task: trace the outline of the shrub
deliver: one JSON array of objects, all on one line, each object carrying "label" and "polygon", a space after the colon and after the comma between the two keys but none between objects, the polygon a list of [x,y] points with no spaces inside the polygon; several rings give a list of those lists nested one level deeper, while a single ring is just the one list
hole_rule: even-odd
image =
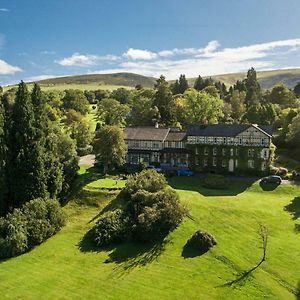
[{"label": "shrub", "polygon": [[288,171],[288,169],[283,167],[279,167],[277,173],[277,175],[279,175],[283,177],[287,175]]},{"label": "shrub", "polygon": [[129,238],[128,236],[129,232],[129,220],[122,211],[121,209],[115,209],[117,210],[107,212],[102,215],[97,222],[93,228],[93,233],[96,244],[102,246],[120,242],[125,240]]},{"label": "shrub", "polygon": [[167,184],[166,180],[163,174],[159,174],[154,170],[149,169],[147,170],[143,170],[142,172],[129,176],[128,177],[124,190],[128,195],[131,195],[135,193],[139,190],[145,190],[149,192],[156,192],[165,188]]},{"label": "shrub", "polygon": [[20,209],[16,209],[5,217],[0,219],[0,258],[9,257],[18,255],[23,253],[35,246],[41,243],[61,229],[65,222],[64,216],[59,204],[56,200],[38,198],[23,205]]},{"label": "shrub", "polygon": [[204,231],[198,230],[193,235],[187,242],[186,246],[193,249],[198,250],[202,253],[204,253],[214,246],[217,245],[217,242],[214,237],[210,234]]},{"label": "shrub", "polygon": [[228,188],[230,184],[230,180],[227,178],[221,175],[209,175],[208,177],[204,178],[203,182],[203,186],[210,189],[226,189]]},{"label": "shrub", "polygon": [[129,205],[134,224],[133,227],[134,238],[143,242],[152,241],[163,237],[173,230],[180,224],[187,212],[185,208],[180,205],[178,195],[173,190],[166,189],[155,193],[151,193],[143,190],[139,191],[132,196],[132,200]]},{"label": "shrub", "polygon": [[277,175],[278,174],[279,168],[278,168],[274,166],[270,166],[270,170],[269,171],[270,175]]}]

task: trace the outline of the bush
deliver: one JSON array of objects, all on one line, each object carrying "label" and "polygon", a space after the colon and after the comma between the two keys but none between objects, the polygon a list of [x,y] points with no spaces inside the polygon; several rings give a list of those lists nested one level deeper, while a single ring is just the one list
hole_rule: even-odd
[{"label": "bush", "polygon": [[23,205],[20,209],[16,209],[5,217],[0,219],[0,257],[2,258],[15,256],[23,253],[35,246],[41,243],[61,229],[65,222],[65,218],[59,204],[56,200],[38,198]]},{"label": "bush", "polygon": [[153,170],[146,170],[137,175],[130,176],[125,187],[126,192],[125,195],[127,200],[123,212],[119,209],[102,215],[99,220],[93,228],[94,238],[95,242],[99,245],[105,245],[131,239],[131,240],[144,242],[153,241],[162,238],[179,225],[187,214],[187,210],[180,205],[179,198],[175,191],[166,188],[166,180],[164,176]]},{"label": "bush", "polygon": [[217,242],[213,236],[208,233],[204,231],[198,230],[200,231],[196,231],[193,235],[188,241],[186,245],[188,247],[193,249],[198,250],[202,253],[204,253],[214,246],[217,245]]},{"label": "bush", "polygon": [[270,175],[277,175],[278,174],[279,168],[278,168],[274,166],[270,166],[270,170],[269,171]]},{"label": "bush", "polygon": [[131,195],[135,193],[140,190],[144,190],[150,192],[156,192],[165,188],[167,184],[167,182],[163,174],[159,174],[154,170],[149,169],[147,170],[143,170],[142,172],[129,176],[128,177],[126,185],[124,189],[124,190],[126,194]]},{"label": "bush", "polygon": [[129,232],[129,220],[122,211],[121,209],[115,209],[117,210],[107,212],[100,217],[98,221],[93,228],[93,233],[96,244],[102,246],[120,242],[125,240],[129,238],[128,236]]},{"label": "bush", "polygon": [[209,175],[208,177],[204,178],[203,182],[203,186],[210,189],[226,189],[228,188],[230,184],[230,180],[227,178],[221,175]]},{"label": "bush", "polygon": [[139,191],[132,196],[132,200],[129,206],[133,221],[134,219],[133,231],[135,239],[143,242],[152,241],[163,237],[176,228],[180,224],[187,212],[185,208],[180,205],[178,194],[171,190],[166,189],[155,193],[151,193],[143,190]]}]

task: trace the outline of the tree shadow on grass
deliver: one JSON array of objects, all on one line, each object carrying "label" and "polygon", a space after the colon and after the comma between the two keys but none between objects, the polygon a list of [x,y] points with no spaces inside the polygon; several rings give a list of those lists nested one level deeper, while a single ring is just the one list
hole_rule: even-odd
[{"label": "tree shadow on grass", "polygon": [[190,258],[194,258],[202,255],[209,251],[209,249],[205,250],[204,249],[200,250],[201,249],[195,249],[191,247],[186,244],[185,244],[182,251],[182,257],[186,258],[184,259]]},{"label": "tree shadow on grass", "polygon": [[296,294],[296,299],[299,300],[300,300],[300,282],[299,280],[297,289]]},{"label": "tree shadow on grass", "polygon": [[300,224],[295,224],[295,226],[294,230],[296,233],[300,233]]},{"label": "tree shadow on grass", "polygon": [[[292,215],[292,219],[295,220],[297,220],[300,216],[300,197],[298,196],[299,197],[295,197],[289,204],[284,207],[284,210],[288,212]],[[300,225],[298,224],[295,225],[295,229],[298,228],[299,230]]]},{"label": "tree shadow on grass", "polygon": [[112,270],[117,274],[113,274],[116,276],[121,277],[125,275],[133,269],[139,267],[143,267],[157,259],[164,251],[167,244],[170,242],[167,238],[159,240],[154,243],[140,244],[141,243],[128,242],[120,244],[117,244],[105,247],[101,246],[97,246],[94,241],[93,230],[91,229],[86,233],[77,246],[81,252],[109,252],[108,257],[105,261],[106,264],[111,263],[116,264],[116,267]]},{"label": "tree shadow on grass", "polygon": [[73,184],[72,185],[70,192],[66,198],[61,202],[62,206],[64,206],[77,195],[81,192],[82,188],[89,183],[99,179],[103,178],[103,175],[102,170],[96,167],[91,167],[87,169],[86,168],[86,172],[77,176]]},{"label": "tree shadow on grass", "polygon": [[168,178],[168,183],[172,188],[181,190],[185,190],[194,191],[199,193],[204,196],[234,196],[239,194],[243,192],[251,186],[255,181],[255,179],[247,181],[231,180],[229,187],[226,189],[209,189],[202,186],[203,178],[197,177],[198,176],[192,177],[187,177],[179,176],[177,177],[172,177]]}]

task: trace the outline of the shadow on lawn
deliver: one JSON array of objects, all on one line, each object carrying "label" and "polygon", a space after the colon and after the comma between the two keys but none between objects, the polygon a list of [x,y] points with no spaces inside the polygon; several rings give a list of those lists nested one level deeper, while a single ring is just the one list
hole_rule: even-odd
[{"label": "shadow on lawn", "polygon": [[103,178],[103,175],[102,170],[96,167],[92,167],[87,169],[86,168],[86,172],[82,174],[78,175],[73,184],[70,192],[64,201],[62,201],[62,206],[64,206],[71,200],[79,193],[81,192],[83,187],[89,183],[99,179]]},{"label": "shadow on lawn", "polygon": [[[300,197],[298,196],[299,197],[295,197],[289,204],[284,207],[284,210],[288,212],[292,215],[292,219],[295,220],[297,220],[300,216]],[[300,226],[299,223],[296,227]]]},{"label": "shadow on lawn", "polygon": [[296,299],[299,300],[300,300],[300,280],[298,283],[298,286],[296,294]]},{"label": "shadow on lawn", "polygon": [[209,189],[202,186],[202,178],[194,176],[196,177],[172,177],[168,178],[168,183],[172,188],[182,190],[196,191],[197,192],[204,196],[234,196],[239,194],[243,192],[251,186],[255,181],[255,179],[247,181],[231,180],[230,186],[226,189]]},{"label": "shadow on lawn", "polygon": [[79,247],[80,251],[85,252],[109,252],[108,259],[103,262],[107,264],[112,263],[116,264],[116,266],[113,270],[118,274],[114,274],[114,276],[122,277],[133,269],[137,267],[143,267],[157,259],[162,253],[165,249],[165,247],[170,241],[167,239],[162,239],[154,243],[142,244],[130,242],[104,247],[98,246],[94,243],[93,238],[93,231],[89,230],[82,239],[77,246]]},{"label": "shadow on lawn", "polygon": [[190,258],[194,258],[200,256],[201,256],[207,252],[209,251],[209,249],[205,250],[199,250],[192,248],[186,244],[185,244],[183,248],[181,256],[185,258],[185,259]]}]

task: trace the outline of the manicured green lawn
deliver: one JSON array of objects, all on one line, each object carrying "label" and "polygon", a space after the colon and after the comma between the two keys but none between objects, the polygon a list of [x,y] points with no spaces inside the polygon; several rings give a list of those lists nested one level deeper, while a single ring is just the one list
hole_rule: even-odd
[{"label": "manicured green lawn", "polygon": [[[81,168],[81,173],[71,200],[64,208],[68,216],[68,223],[58,234],[26,254],[0,263],[0,291],[1,299],[252,299],[296,299],[297,292],[299,298],[300,264],[300,227],[300,199],[295,197],[300,196],[300,187],[290,186],[281,186],[273,190],[265,191],[257,184],[234,183],[228,191],[211,191],[200,187],[198,178],[170,178],[170,185],[178,190],[182,203],[190,209],[191,218],[186,219],[183,224],[167,237],[163,243],[145,246],[133,244],[126,244],[108,249],[96,249],[84,235],[94,223],[93,218],[98,215],[100,210],[112,202],[117,193],[106,193],[99,189],[103,186],[123,185],[125,182],[103,177],[94,169],[85,170]],[[186,241],[197,229],[207,230],[217,238],[218,245],[209,252],[201,256],[191,257],[195,254],[183,252]],[[267,260],[249,276],[230,285],[231,282],[239,278],[242,273],[252,268],[259,262],[262,253],[259,224],[267,226],[269,233]]]}]

